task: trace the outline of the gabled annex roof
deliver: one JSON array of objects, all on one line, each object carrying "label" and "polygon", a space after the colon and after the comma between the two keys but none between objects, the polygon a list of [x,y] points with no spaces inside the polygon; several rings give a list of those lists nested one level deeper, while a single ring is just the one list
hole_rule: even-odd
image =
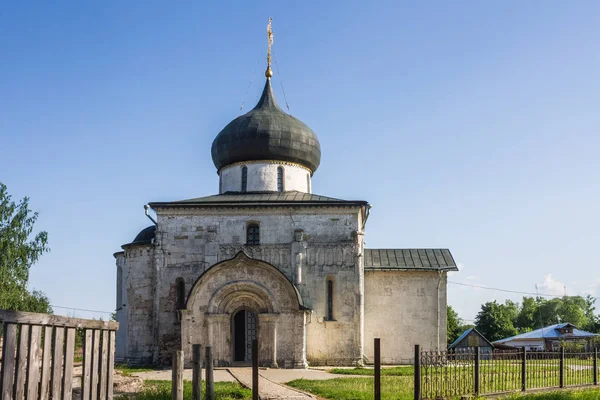
[{"label": "gabled annex roof", "polygon": [[[599,335],[593,333],[581,330],[569,323],[562,323],[548,326],[535,330],[503,339],[492,342],[495,343],[504,343],[515,340],[524,340],[547,339],[562,339],[585,338],[597,336]],[[568,326],[574,327],[572,333],[563,334],[558,330]]]},{"label": "gabled annex roof", "polygon": [[474,332],[480,336],[482,338],[492,347],[494,347],[494,345],[482,334],[477,330],[474,328],[469,328],[458,337],[453,343],[449,345],[448,350],[452,349],[456,346],[466,337],[472,332]]},{"label": "gabled annex roof", "polygon": [[179,207],[200,206],[204,207],[251,206],[265,206],[280,205],[303,206],[326,205],[342,205],[347,206],[356,205],[361,206],[369,204],[365,201],[361,200],[345,200],[313,194],[296,191],[288,191],[284,192],[228,192],[221,194],[170,202],[153,202],[148,204],[153,208],[158,207]]},{"label": "gabled annex roof", "polygon": [[458,271],[456,264],[449,250],[447,249],[365,249],[364,256],[364,265],[366,270],[407,270],[436,271]]}]

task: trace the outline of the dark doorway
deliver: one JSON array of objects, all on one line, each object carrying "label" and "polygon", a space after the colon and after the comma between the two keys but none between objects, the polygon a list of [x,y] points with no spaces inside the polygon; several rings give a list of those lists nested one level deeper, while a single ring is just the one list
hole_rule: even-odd
[{"label": "dark doorway", "polygon": [[257,317],[255,313],[247,310],[240,310],[234,315],[232,331],[233,337],[234,362],[252,362],[252,340],[257,339]]}]

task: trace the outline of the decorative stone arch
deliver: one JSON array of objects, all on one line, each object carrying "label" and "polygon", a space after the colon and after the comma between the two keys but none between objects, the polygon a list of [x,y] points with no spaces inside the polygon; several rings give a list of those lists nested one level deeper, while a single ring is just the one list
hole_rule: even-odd
[{"label": "decorative stone arch", "polygon": [[291,367],[305,367],[305,309],[299,292],[289,279],[274,266],[266,262],[248,257],[244,252],[240,251],[234,258],[217,263],[201,274],[190,290],[186,303],[186,309],[182,311],[182,344],[186,353],[190,354],[191,344],[198,343],[205,345],[212,345],[216,366],[228,366],[233,362],[232,345],[232,318],[240,309],[250,311],[258,315],[259,364],[276,367],[280,360]]},{"label": "decorative stone arch", "polygon": [[238,309],[242,305],[247,307],[258,313],[279,313],[276,300],[270,292],[262,285],[256,282],[250,281],[237,281],[225,285],[220,288],[214,293],[209,302],[207,312],[212,314],[227,313],[232,313]]}]

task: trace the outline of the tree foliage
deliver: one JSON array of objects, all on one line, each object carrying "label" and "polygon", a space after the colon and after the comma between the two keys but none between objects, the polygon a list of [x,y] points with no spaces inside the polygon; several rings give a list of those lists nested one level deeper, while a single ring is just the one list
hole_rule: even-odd
[{"label": "tree foliage", "polygon": [[457,313],[451,306],[447,306],[447,340],[448,344],[454,342],[462,332],[460,332],[461,321]]},{"label": "tree foliage", "polygon": [[8,193],[6,185],[0,183],[0,309],[39,312],[52,312],[48,299],[41,291],[28,292],[29,272],[31,267],[45,252],[49,251],[47,244],[47,232],[40,232],[33,235],[34,225],[39,215],[29,210],[29,199],[26,197],[16,204]]},{"label": "tree foliage", "polygon": [[460,318],[459,318],[458,314],[451,306],[447,306],[447,343],[450,344],[454,342],[462,333],[468,329],[473,327],[473,325],[467,324]]},{"label": "tree foliage", "polygon": [[501,304],[495,301],[485,303],[476,317],[476,327],[479,332],[485,336],[488,340],[493,341],[516,335],[518,332],[514,325],[513,317],[515,319],[514,308],[514,303],[510,304]]},{"label": "tree foliage", "polygon": [[[488,340],[492,341],[501,339],[547,326],[560,323],[570,323],[581,329],[596,333],[600,332],[600,319],[595,312],[595,298],[588,295],[587,297],[577,296],[565,296],[561,298],[548,299],[540,297],[523,297],[521,304],[508,300],[503,304],[495,301],[484,303],[476,318],[476,327]],[[448,334],[450,337],[450,318],[449,316]]]}]

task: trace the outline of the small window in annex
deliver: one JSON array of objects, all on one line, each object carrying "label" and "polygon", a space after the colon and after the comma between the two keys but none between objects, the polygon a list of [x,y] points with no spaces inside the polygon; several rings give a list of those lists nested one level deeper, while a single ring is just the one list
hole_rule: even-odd
[{"label": "small window in annex", "polygon": [[246,192],[247,190],[247,168],[248,167],[244,166],[242,168],[241,174],[242,172],[241,183],[241,190],[242,192]]},{"label": "small window in annex", "polygon": [[284,172],[283,167],[279,166],[277,169],[277,191],[279,192],[283,192],[284,190]]},{"label": "small window in annex", "polygon": [[185,307],[185,282],[183,278],[177,278],[176,281],[176,308],[177,310],[186,308]]},{"label": "small window in annex", "polygon": [[252,223],[247,225],[246,240],[246,244],[249,245],[259,245],[260,243],[260,230],[259,225],[255,223]]},{"label": "small window in annex", "polygon": [[326,320],[330,321],[334,321],[333,308],[333,280],[329,279],[327,281],[327,311]]},{"label": "small window in annex", "polygon": [[121,266],[118,266],[117,271],[117,300],[116,309],[119,310],[123,307],[123,270]]}]

